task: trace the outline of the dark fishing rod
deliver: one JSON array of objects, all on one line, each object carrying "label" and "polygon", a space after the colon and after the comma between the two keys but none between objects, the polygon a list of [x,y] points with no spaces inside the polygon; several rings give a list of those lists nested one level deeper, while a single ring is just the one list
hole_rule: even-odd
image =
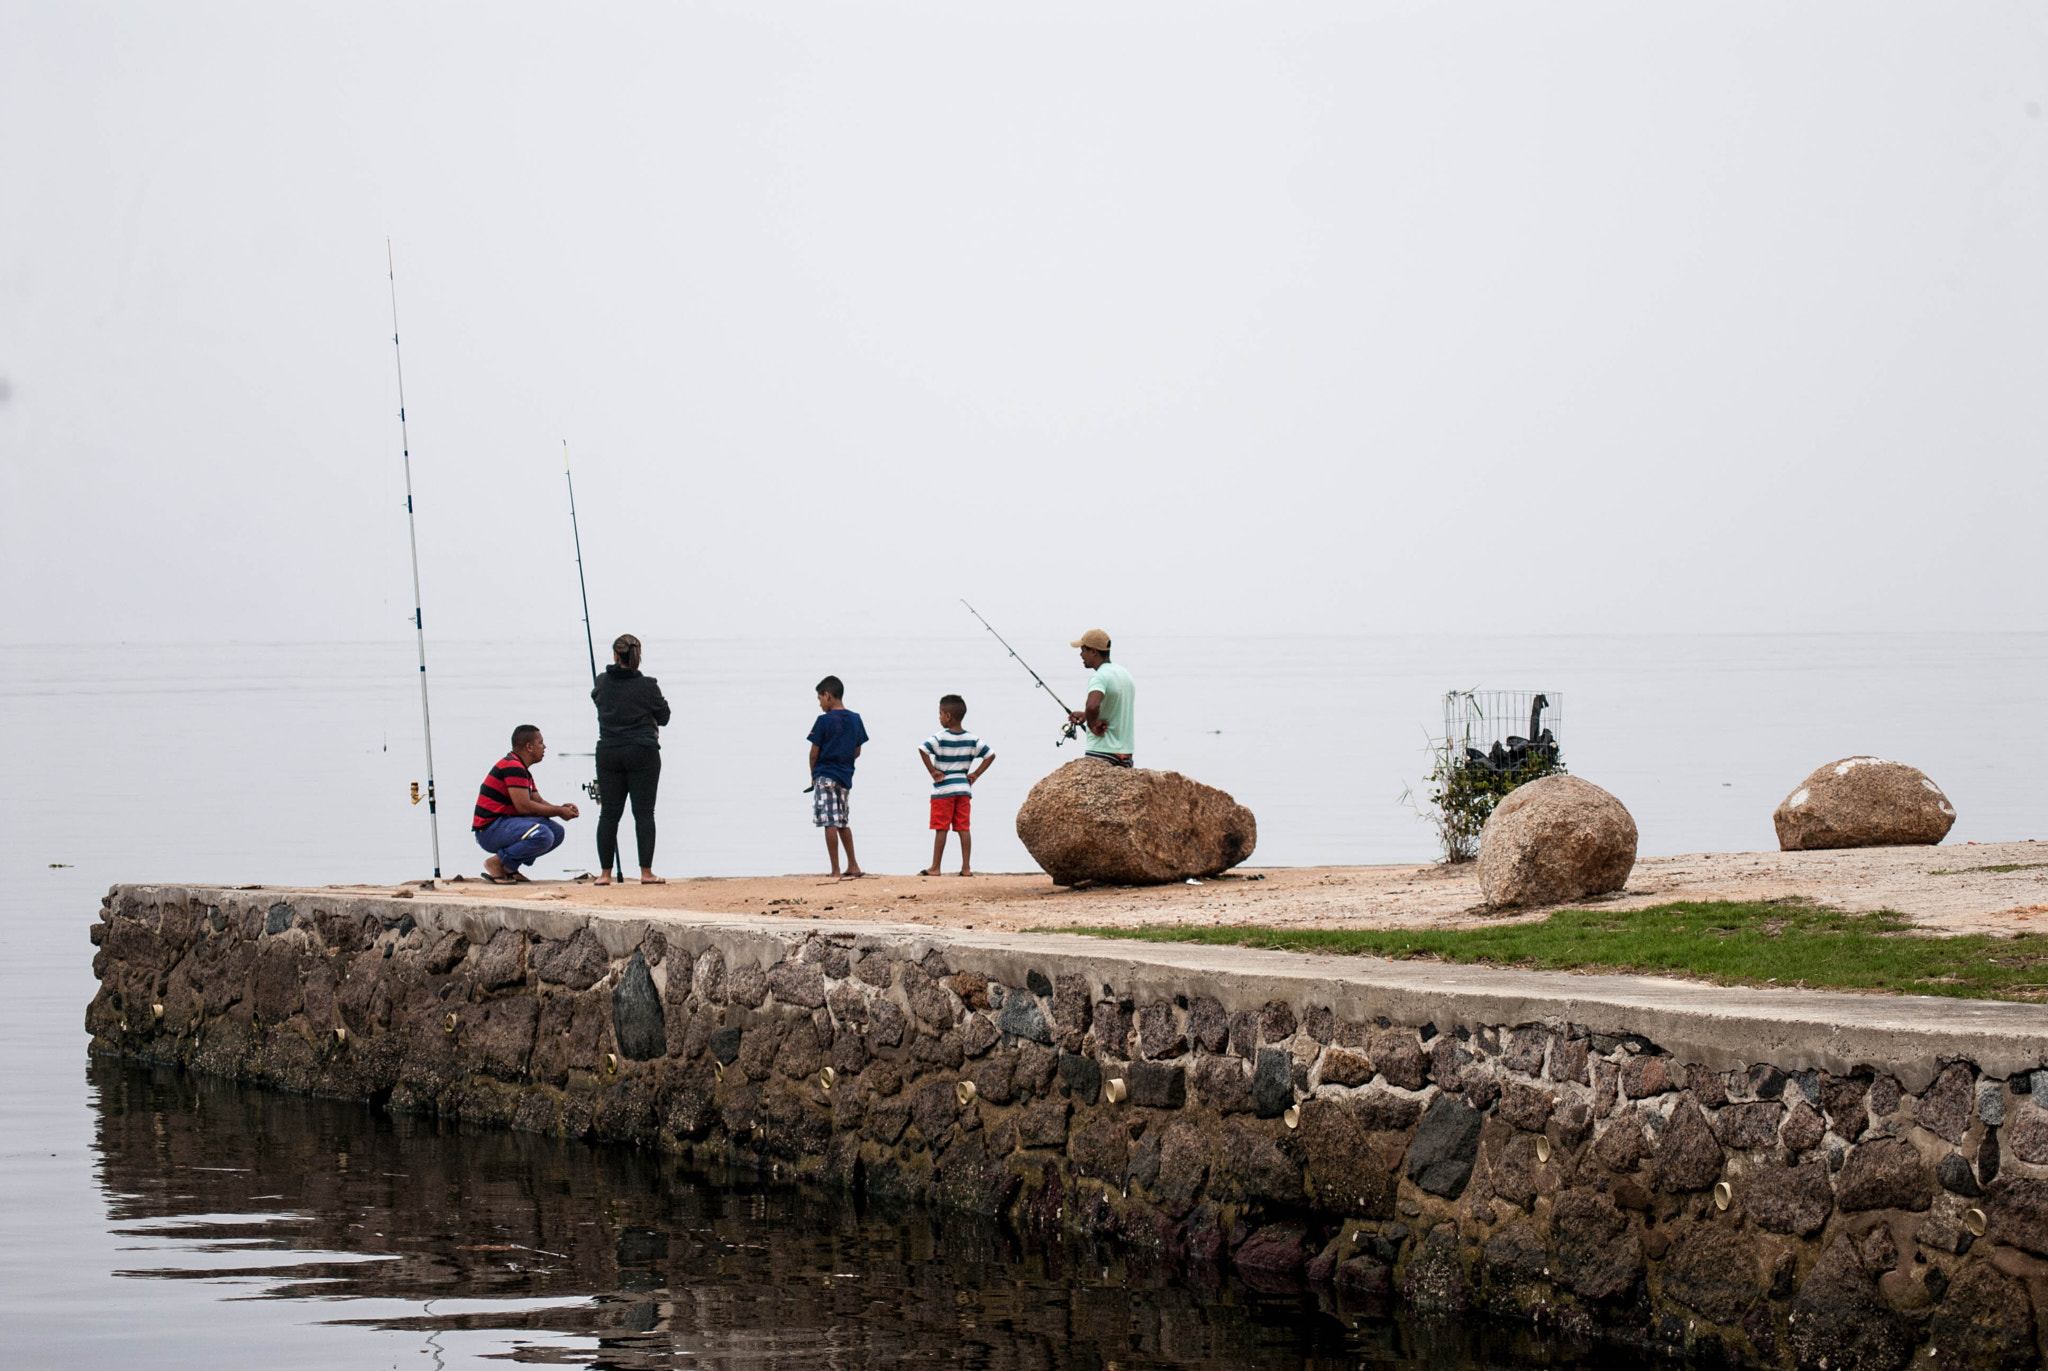
[{"label": "dark fishing rod", "polygon": [[1005,648],[1011,658],[1016,660],[1033,678],[1038,687],[1046,692],[1055,702],[1067,717],[1056,747],[1078,736],[1078,727],[1071,719],[1072,711],[1033,668],[1016,651],[973,606],[962,598],[961,602],[969,611]]},{"label": "dark fishing rod", "polygon": [[[567,440],[563,439],[564,460],[575,553],[583,611],[589,664],[594,688],[598,678],[598,668],[595,660],[594,641],[588,605],[587,587],[580,547],[580,532],[573,492],[573,475],[571,471]],[[602,804],[600,783],[594,778],[581,787],[593,804]],[[616,877],[623,883],[623,855],[615,849]]]},{"label": "dark fishing rod", "polygon": [[563,444],[565,471],[577,565],[591,675],[595,684],[598,675],[583,564],[580,547],[580,530],[578,523],[573,490],[573,475],[570,468],[568,445],[565,438]]},{"label": "dark fishing rod", "polygon": [[[398,396],[413,586],[415,594],[415,625],[418,638],[419,672],[427,777],[425,797],[429,808],[434,880],[441,877],[436,791],[431,743],[431,730],[415,516],[410,467],[395,287],[395,267],[390,241],[387,236],[387,274],[390,286]],[[411,788],[412,802],[416,805],[421,799],[419,783],[414,781]]]}]

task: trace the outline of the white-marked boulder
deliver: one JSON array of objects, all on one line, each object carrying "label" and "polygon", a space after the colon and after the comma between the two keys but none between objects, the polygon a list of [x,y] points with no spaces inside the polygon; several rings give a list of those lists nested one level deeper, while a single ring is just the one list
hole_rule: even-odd
[{"label": "white-marked boulder", "polygon": [[1083,758],[1054,771],[1034,786],[1016,816],[1018,838],[1057,885],[1085,882],[1126,885],[1161,884],[1217,874],[1248,859],[1257,841],[1255,816],[1226,793],[1173,772],[1119,767]]},{"label": "white-marked boulder", "polygon": [[1853,756],[1823,766],[1806,778],[1776,809],[1773,818],[1782,851],[1939,844],[1955,822],[1955,810],[1939,787],[1921,771],[1908,765],[1871,756]]},{"label": "white-marked boulder", "polygon": [[1521,785],[1500,801],[1482,829],[1478,861],[1481,890],[1487,904],[1500,907],[1552,904],[1623,889],[1636,859],[1638,832],[1632,817],[1616,797],[1585,780],[1567,775],[1553,775]]}]

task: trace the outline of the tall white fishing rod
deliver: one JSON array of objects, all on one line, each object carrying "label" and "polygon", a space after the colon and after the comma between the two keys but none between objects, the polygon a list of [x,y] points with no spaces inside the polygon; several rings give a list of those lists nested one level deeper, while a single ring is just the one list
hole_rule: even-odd
[{"label": "tall white fishing rod", "polygon": [[[434,880],[441,877],[436,793],[431,738],[431,729],[415,515],[410,470],[409,441],[407,433],[395,287],[395,269],[390,241],[387,236],[387,271],[390,287],[393,328],[394,359],[396,364],[400,422],[415,608],[415,624],[418,641],[421,699],[427,774],[426,799],[429,808]],[[421,798],[417,781],[412,785],[412,800],[415,805]]]}]

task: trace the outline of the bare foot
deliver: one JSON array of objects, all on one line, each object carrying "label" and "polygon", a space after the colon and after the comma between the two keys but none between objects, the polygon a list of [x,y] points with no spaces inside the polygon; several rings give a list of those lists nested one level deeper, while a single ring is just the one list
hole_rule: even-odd
[{"label": "bare foot", "polygon": [[962,877],[971,877],[973,874],[971,870],[963,867],[957,874]]},{"label": "bare foot", "polygon": [[857,868],[849,868],[842,879],[857,879],[865,877],[867,873]]},{"label": "bare foot", "polygon": [[941,870],[935,866],[919,873],[926,876],[937,876],[942,874]]},{"label": "bare foot", "polygon": [[612,882],[611,874],[607,871],[606,873],[600,875],[595,878],[594,884],[598,886],[609,886]]},{"label": "bare foot", "polygon": [[482,873],[485,880],[495,884],[507,884],[514,883],[516,878],[511,874],[506,872],[499,858],[494,854],[484,860]]}]

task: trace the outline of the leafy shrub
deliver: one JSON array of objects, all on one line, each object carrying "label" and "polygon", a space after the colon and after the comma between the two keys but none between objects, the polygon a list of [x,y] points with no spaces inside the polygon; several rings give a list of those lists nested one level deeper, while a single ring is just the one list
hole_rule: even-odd
[{"label": "leafy shrub", "polygon": [[1566,768],[1555,746],[1531,748],[1500,769],[1461,755],[1452,743],[1446,740],[1431,745],[1432,768],[1426,780],[1428,809],[1422,815],[1434,825],[1446,865],[1473,861],[1478,855],[1480,835],[1485,823],[1501,799],[1517,787],[1544,776],[1565,773]]}]

